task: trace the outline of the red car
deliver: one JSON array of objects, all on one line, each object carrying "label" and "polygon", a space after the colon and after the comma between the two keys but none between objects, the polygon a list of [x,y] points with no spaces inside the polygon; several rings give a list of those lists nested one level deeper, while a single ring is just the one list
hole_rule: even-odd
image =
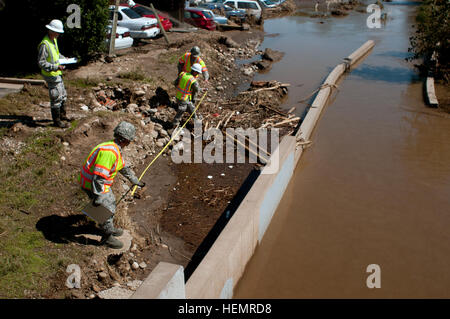
[{"label": "red car", "polygon": [[185,8],[185,13],[184,15],[185,21],[195,26],[212,31],[216,30],[216,24],[213,19],[213,18],[209,12],[201,9],[191,8]]},{"label": "red car", "polygon": [[[132,7],[133,11],[137,12],[140,16],[150,18],[155,18],[156,20],[156,16],[152,10],[144,6],[137,4],[136,4]],[[165,31],[169,31],[173,26],[172,22],[166,17],[165,17],[160,14],[158,15],[161,21],[161,23]],[[126,6],[131,7],[127,4],[121,4],[121,6]],[[158,23],[158,27],[159,29],[159,25]]]}]

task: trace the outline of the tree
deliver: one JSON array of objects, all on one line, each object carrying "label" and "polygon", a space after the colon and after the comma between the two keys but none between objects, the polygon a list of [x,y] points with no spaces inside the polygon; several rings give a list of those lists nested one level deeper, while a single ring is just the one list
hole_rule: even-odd
[{"label": "tree", "polygon": [[[409,51],[415,53],[411,59],[423,58],[425,66],[430,69],[438,77],[443,77],[449,80],[450,68],[450,27],[449,23],[450,11],[450,1],[446,0],[425,0],[419,8],[418,14],[416,18],[417,25],[415,35],[410,38],[410,42],[411,46]],[[433,61],[435,57],[436,62]]]},{"label": "tree", "polygon": [[[37,61],[38,45],[48,30],[44,27],[53,19],[60,19],[64,24],[65,33],[57,39],[61,53],[67,56],[75,56],[85,63],[94,57],[99,51],[103,51],[105,46],[106,28],[109,16],[109,0],[2,0],[4,4],[3,8],[0,12],[0,26],[3,31],[3,43],[8,45],[2,51],[3,58],[0,72],[4,75],[16,75],[22,73],[30,73],[39,72]],[[81,11],[80,28],[70,28],[66,22],[72,12],[67,12],[67,8],[72,4],[78,5]]]}]

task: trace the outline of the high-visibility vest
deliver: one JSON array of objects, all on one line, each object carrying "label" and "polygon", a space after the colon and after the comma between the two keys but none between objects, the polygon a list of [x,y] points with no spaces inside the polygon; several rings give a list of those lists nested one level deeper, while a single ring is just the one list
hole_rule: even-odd
[{"label": "high-visibility vest", "polygon": [[195,77],[192,74],[184,72],[179,73],[179,80],[178,84],[176,88],[176,98],[182,101],[189,100],[187,99],[192,100],[192,86],[196,81]]},{"label": "high-visibility vest", "polygon": [[107,193],[112,185],[117,172],[121,170],[124,166],[124,162],[118,145],[112,140],[111,141],[105,142],[98,145],[90,152],[81,170],[79,177],[79,181],[82,187],[89,190],[92,190],[92,182],[94,175],[100,176],[106,180],[102,193]]},{"label": "high-visibility vest", "polygon": [[[190,52],[186,52],[179,60],[179,63],[183,65],[182,71],[190,73],[191,71],[191,67],[192,67],[190,59],[191,54]],[[197,57],[194,61],[193,65],[194,64],[197,63],[201,65],[202,67],[202,73],[207,71],[207,69],[206,65],[203,60],[199,57]]]},{"label": "high-visibility vest", "polygon": [[[46,45],[48,53],[47,62],[54,64],[58,64],[59,66],[59,60],[60,56],[56,38],[52,42],[49,38],[47,34],[43,39],[39,45],[39,48],[42,44]],[[41,73],[45,76],[49,77],[53,77],[57,76],[62,75],[62,71],[60,70],[48,72],[43,69],[41,69]]]}]

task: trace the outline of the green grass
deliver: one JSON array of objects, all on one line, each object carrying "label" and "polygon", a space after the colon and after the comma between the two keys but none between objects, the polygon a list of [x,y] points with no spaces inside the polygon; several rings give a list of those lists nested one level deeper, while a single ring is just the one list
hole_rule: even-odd
[{"label": "green grass", "polygon": [[0,188],[2,192],[0,199],[0,298],[17,298],[26,297],[25,289],[38,294],[44,292],[49,288],[48,277],[54,274],[61,268],[61,264],[67,263],[69,257],[60,257],[53,244],[45,239],[41,232],[37,231],[35,225],[41,216],[36,212],[45,211],[47,205],[52,202],[57,195],[48,185],[52,183],[52,165],[59,157],[61,143],[52,129],[47,129],[42,132],[37,133],[26,140],[26,146],[10,163],[2,166],[0,170]]},{"label": "green grass", "polygon": [[161,63],[168,64],[176,64],[178,61],[180,55],[177,53],[173,53],[167,52],[169,53],[163,53],[159,55],[159,60]]},{"label": "green grass", "polygon": [[122,79],[126,79],[134,81],[139,81],[149,83],[151,83],[153,80],[146,75],[144,71],[143,71],[139,68],[136,69],[128,72],[123,72],[118,75],[118,77]]},{"label": "green grass", "polygon": [[97,86],[102,80],[98,78],[93,78],[88,77],[84,78],[78,78],[74,79],[66,80],[67,84],[75,87],[82,88],[91,88]]}]

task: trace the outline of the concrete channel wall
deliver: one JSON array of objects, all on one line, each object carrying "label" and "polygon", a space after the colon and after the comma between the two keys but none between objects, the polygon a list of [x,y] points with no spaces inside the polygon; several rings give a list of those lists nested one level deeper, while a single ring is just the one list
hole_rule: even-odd
[{"label": "concrete channel wall", "polygon": [[[164,263],[160,263],[131,298],[184,298],[194,299],[213,298],[233,298],[233,289],[242,275],[248,262],[252,256],[257,245],[262,239],[269,225],[287,186],[292,176],[303,149],[301,143],[308,140],[330,95],[338,80],[345,72],[373,48],[374,42],[369,40],[334,69],[324,82],[319,91],[300,127],[296,136],[285,136],[280,143],[278,148],[271,156],[270,165],[265,167],[236,211],[201,262],[185,284],[184,276],[180,276],[180,266]],[[273,172],[271,165],[278,162],[278,170]]]}]

